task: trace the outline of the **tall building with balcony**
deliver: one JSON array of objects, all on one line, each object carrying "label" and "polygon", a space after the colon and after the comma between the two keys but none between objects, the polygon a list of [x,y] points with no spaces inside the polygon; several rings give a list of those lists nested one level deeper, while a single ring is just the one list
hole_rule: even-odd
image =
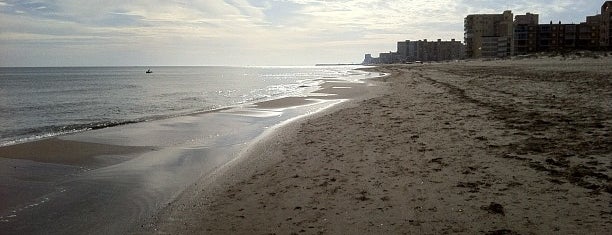
[{"label": "tall building with balcony", "polygon": [[397,51],[400,58],[401,62],[416,61],[420,60],[422,62],[426,55],[428,41],[426,40],[410,41],[412,40],[401,41],[397,43]]},{"label": "tall building with balcony", "polygon": [[464,35],[466,47],[465,55],[469,58],[496,57],[503,57],[512,56],[514,49],[514,40],[513,13],[509,10],[504,12],[501,14],[482,14],[468,15],[464,20]]},{"label": "tall building with balcony", "polygon": [[516,15],[514,22],[514,55],[523,55],[536,52],[538,49],[537,42],[538,44],[537,38],[539,19],[539,15],[537,14],[526,13],[526,15]]},{"label": "tall building with balcony", "polygon": [[379,63],[386,64],[390,64],[397,63],[399,58],[398,53],[396,52],[391,52],[391,51],[387,53],[379,53],[379,59],[378,57]]},{"label": "tall building with balcony", "polygon": [[538,40],[538,51],[556,51],[571,50],[579,48],[581,44],[578,42],[579,25],[573,24],[563,24],[560,22],[554,25],[552,21],[548,24],[542,24],[538,25],[538,32],[537,36]]},{"label": "tall building with balcony", "polygon": [[513,13],[509,10],[499,14],[480,14],[468,15],[464,20],[464,32],[465,44],[454,40],[448,41],[430,41],[424,40],[414,41],[406,40],[397,43],[397,52],[381,53],[378,59],[367,53],[363,64],[392,63],[418,61],[436,61],[453,60],[467,58],[501,58],[516,55],[522,55],[531,53],[548,51],[559,52],[575,50],[612,50],[612,1],[605,1],[601,8],[601,13],[596,15],[586,17],[586,21],[579,24],[569,24],[555,23],[539,24],[539,15],[528,13],[524,15],[517,15],[513,20]]},{"label": "tall building with balcony", "polygon": [[453,39],[450,41],[442,41],[440,38],[436,41],[430,41],[426,40],[412,41],[409,40],[397,42],[397,51],[400,62],[419,61],[443,61],[463,59],[464,47],[462,43]]},{"label": "tall building with balcony", "polygon": [[600,45],[602,49],[612,50],[612,1],[607,1],[602,5],[601,10],[601,14],[600,35]]},{"label": "tall building with balcony", "polygon": [[450,41],[443,41],[439,39],[436,41],[429,41],[425,38],[424,40],[412,41],[409,40],[397,42],[397,52],[380,53],[378,58],[373,58],[371,54],[366,54],[362,64],[385,64],[400,63],[420,61],[448,61],[464,59],[464,46],[461,42],[454,39]]},{"label": "tall building with balcony", "polygon": [[602,24],[601,15],[596,15],[594,16],[587,16],[586,22],[579,23],[577,33],[578,33],[577,44],[579,49],[596,50],[600,49],[601,26]]}]

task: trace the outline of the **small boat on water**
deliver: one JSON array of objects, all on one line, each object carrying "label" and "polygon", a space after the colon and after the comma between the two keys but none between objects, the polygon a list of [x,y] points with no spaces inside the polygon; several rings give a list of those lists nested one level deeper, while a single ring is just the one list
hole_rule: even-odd
[{"label": "small boat on water", "polygon": [[148,73],[146,74],[150,73],[153,73],[153,71],[149,69],[144,73]]}]

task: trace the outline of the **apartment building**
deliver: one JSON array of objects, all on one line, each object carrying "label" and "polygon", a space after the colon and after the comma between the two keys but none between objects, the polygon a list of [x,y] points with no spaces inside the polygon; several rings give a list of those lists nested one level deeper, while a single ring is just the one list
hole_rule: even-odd
[{"label": "apartment building", "polygon": [[538,35],[539,14],[534,14],[528,13],[525,15],[516,15],[514,22],[514,55],[522,55],[532,53],[537,51],[538,46],[537,33]]},{"label": "apartment building", "polygon": [[[536,51],[563,51],[579,49],[586,50],[598,50],[602,49],[601,39],[602,35],[600,32],[602,21],[601,15],[595,15],[593,16],[587,16],[586,21],[579,24],[562,24],[560,21],[558,24],[551,22],[548,24],[539,24],[537,27],[537,46]],[[522,51],[517,47],[516,51]]]},{"label": "apartment building", "polygon": [[373,58],[371,54],[365,54],[365,57],[362,63],[363,64],[379,64],[378,58]]},{"label": "apartment building", "polygon": [[565,24],[561,22],[555,23],[551,21],[547,24],[539,24],[539,15],[528,13],[514,17],[512,11],[505,11],[501,14],[480,14],[468,15],[464,20],[464,33],[465,45],[458,41],[443,41],[439,39],[435,41],[420,40],[416,41],[405,40],[397,43],[397,52],[381,53],[378,58],[373,58],[370,54],[366,54],[363,64],[394,63],[417,61],[441,61],[468,58],[502,58],[514,55],[522,55],[536,52],[551,51],[586,50],[612,50],[612,1],[607,1],[602,5],[600,14],[586,17],[586,21],[578,24]]},{"label": "apartment building", "polygon": [[593,16],[587,16],[586,22],[581,22],[578,26],[578,30],[577,47],[580,49],[596,50],[600,49],[600,42],[601,32],[600,32],[602,20],[600,14]]},{"label": "apartment building", "polygon": [[425,38],[424,40],[414,41],[409,40],[397,42],[397,52],[380,53],[378,58],[373,58],[370,54],[366,54],[364,59],[363,64],[380,64],[401,63],[419,61],[446,61],[464,59],[464,46],[461,42],[454,39],[450,41],[443,41],[439,39],[436,41],[429,41]]},{"label": "apartment building", "polygon": [[602,5],[601,9],[600,20],[601,20],[600,27],[600,45],[603,49],[612,50],[612,1],[607,1]]},{"label": "apartment building", "polygon": [[465,51],[464,46],[460,41],[456,41],[455,39],[451,39],[451,41],[442,41],[439,38],[437,42],[433,43],[434,47],[433,49],[435,57],[434,56],[434,61],[445,61],[452,60],[463,59]]},{"label": "apartment building", "polygon": [[539,24],[539,15],[528,13],[524,15],[517,15],[510,25],[511,11],[506,11],[502,14],[491,14],[469,15],[465,18],[464,27],[464,32],[466,47],[466,54],[467,58],[505,57],[511,55],[520,55],[545,51],[563,51],[580,49],[589,50],[612,50],[612,1],[605,1],[601,8],[601,14],[586,17],[586,21],[579,24],[566,24],[550,22],[546,24]]},{"label": "apartment building", "polygon": [[551,51],[570,50],[577,49],[580,44],[578,42],[579,25],[573,24],[562,24],[560,21],[558,24],[554,24],[551,22],[548,24],[542,24],[538,25],[537,42],[537,51]]},{"label": "apartment building", "polygon": [[390,52],[386,53],[380,53],[379,55],[378,62],[382,64],[390,64],[395,63],[397,62],[399,57],[397,52]]},{"label": "apartment building", "polygon": [[514,40],[513,13],[510,11],[505,11],[501,14],[482,14],[468,15],[464,20],[464,36],[466,47],[465,55],[470,58],[493,57],[501,57],[512,56],[514,49]]},{"label": "apartment building", "polygon": [[414,41],[409,40],[403,41],[397,43],[397,48],[400,62],[417,61],[436,61],[438,57],[437,55],[437,51],[435,51],[435,46],[430,43],[427,39],[422,40]]}]

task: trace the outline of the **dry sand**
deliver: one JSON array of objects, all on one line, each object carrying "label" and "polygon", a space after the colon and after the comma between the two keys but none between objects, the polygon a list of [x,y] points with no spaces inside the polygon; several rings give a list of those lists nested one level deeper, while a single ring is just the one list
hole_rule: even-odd
[{"label": "dry sand", "polygon": [[612,60],[605,58],[565,61],[554,59],[384,66],[377,69],[391,74],[387,93],[375,98],[346,104],[340,108],[282,127],[245,152],[245,156],[206,178],[184,193],[162,213],[142,227],[137,233],[204,234],[438,234],[443,233],[484,234],[608,234],[612,227],[612,185],[610,180],[612,168],[612,139],[609,134],[612,123]]}]

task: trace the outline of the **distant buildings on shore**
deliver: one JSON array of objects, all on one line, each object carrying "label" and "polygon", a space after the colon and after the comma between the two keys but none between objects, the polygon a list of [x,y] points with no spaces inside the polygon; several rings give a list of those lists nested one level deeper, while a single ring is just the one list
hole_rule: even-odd
[{"label": "distant buildings on shore", "polygon": [[578,24],[564,24],[560,21],[557,23],[552,21],[547,24],[539,24],[539,15],[528,13],[524,15],[516,15],[513,20],[513,15],[511,11],[506,11],[501,14],[486,14],[468,15],[464,22],[464,32],[467,58],[502,58],[517,55],[524,55],[537,52],[559,52],[577,50],[611,50],[612,28],[612,1],[607,1],[602,5],[600,14],[586,17],[586,21]]},{"label": "distant buildings on shore", "polygon": [[366,54],[363,64],[380,64],[403,63],[430,61],[445,61],[463,59],[464,50],[464,46],[461,42],[454,39],[450,41],[443,41],[439,39],[436,41],[430,41],[426,40],[412,41],[409,40],[397,42],[397,52],[380,53],[378,58],[371,57],[371,54]]},{"label": "distant buildings on shore", "polygon": [[513,32],[513,15],[511,11],[506,11],[501,14],[484,14],[468,15],[464,20],[464,38],[466,46],[466,57],[469,58],[492,57],[503,57],[512,55],[513,48],[512,44]]},{"label": "distant buildings on shore", "polygon": [[512,56],[541,52],[559,52],[577,50],[612,50],[612,1],[607,1],[602,5],[600,14],[586,17],[586,21],[578,24],[566,24],[550,22],[546,24],[539,24],[539,15],[528,13],[514,16],[512,12],[508,10],[500,14],[478,14],[468,15],[464,20],[464,44],[456,40],[446,41],[432,41],[422,40],[397,42],[397,52],[382,53],[376,58],[367,53],[362,64],[377,64],[402,63],[420,61],[444,61],[468,58],[504,58]]}]

